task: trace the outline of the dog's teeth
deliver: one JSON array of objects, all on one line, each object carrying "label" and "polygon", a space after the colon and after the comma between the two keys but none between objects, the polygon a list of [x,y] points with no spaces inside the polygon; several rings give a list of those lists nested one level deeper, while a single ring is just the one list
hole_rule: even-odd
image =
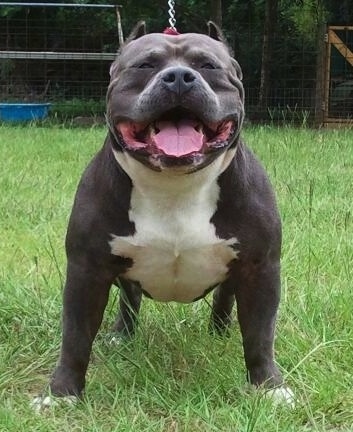
[{"label": "dog's teeth", "polygon": [[150,124],[149,127],[149,135],[152,136],[152,137],[156,135],[156,130],[153,124]]},{"label": "dog's teeth", "polygon": [[203,128],[204,130],[203,125],[202,123],[199,124],[197,124],[195,128],[197,132],[204,134],[203,133]]}]

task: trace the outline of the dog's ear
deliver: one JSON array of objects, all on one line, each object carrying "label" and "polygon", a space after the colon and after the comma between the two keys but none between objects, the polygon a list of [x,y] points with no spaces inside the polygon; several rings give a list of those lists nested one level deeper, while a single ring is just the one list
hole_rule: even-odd
[{"label": "dog's ear", "polygon": [[208,36],[218,41],[225,43],[226,41],[226,40],[221,30],[213,21],[210,21],[207,23],[208,27]]},{"label": "dog's ear", "polygon": [[120,46],[117,52],[117,56],[115,60],[112,64],[110,68],[110,75],[111,79],[114,79],[117,73],[118,67],[118,60],[121,53],[124,48],[128,43],[145,35],[146,33],[146,26],[144,21],[139,21],[130,34],[123,44]]},{"label": "dog's ear", "polygon": [[127,39],[126,42],[127,43],[134,40],[146,35],[146,26],[145,21],[139,21],[130,34]]},{"label": "dog's ear", "polygon": [[214,22],[210,21],[207,23],[208,27],[208,36],[215,40],[220,42],[224,44],[228,50],[229,53],[232,58],[234,55],[232,48],[231,48],[226,39],[223,33],[219,27],[214,23]]},{"label": "dog's ear", "polygon": [[234,68],[239,79],[240,80],[244,79],[243,78],[242,70],[238,62],[233,58],[231,59],[232,63],[232,64]]}]

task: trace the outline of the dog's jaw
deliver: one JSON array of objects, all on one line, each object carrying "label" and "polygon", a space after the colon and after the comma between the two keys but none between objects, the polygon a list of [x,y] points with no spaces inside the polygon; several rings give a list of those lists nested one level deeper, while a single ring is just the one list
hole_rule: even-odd
[{"label": "dog's jaw", "polygon": [[219,149],[228,145],[232,138],[236,129],[236,122],[231,120],[224,120],[224,121],[206,124],[199,120],[193,119],[191,113],[189,117],[179,118],[170,114],[168,119],[165,116],[149,124],[130,121],[124,121],[118,122],[115,126],[121,138],[121,143],[128,151],[143,151],[154,156],[163,155],[178,158],[200,153],[200,154],[219,150]]}]

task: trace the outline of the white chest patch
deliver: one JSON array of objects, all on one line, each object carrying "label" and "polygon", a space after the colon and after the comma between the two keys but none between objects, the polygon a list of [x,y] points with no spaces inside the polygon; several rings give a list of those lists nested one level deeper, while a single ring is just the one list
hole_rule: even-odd
[{"label": "white chest patch", "polygon": [[131,236],[117,236],[113,234],[110,244],[112,254],[133,259],[133,264],[123,276],[140,283],[142,288],[154,299],[160,301],[175,301],[187,303],[202,295],[209,288],[225,280],[229,269],[228,264],[238,256],[233,247],[237,242],[237,238],[221,239],[216,234],[214,225],[209,222],[215,212],[219,193],[219,187],[216,180],[222,166],[220,161],[196,173],[187,175],[174,175],[153,172],[124,154],[116,153],[116,158],[133,180],[129,218],[135,225],[135,234]]}]

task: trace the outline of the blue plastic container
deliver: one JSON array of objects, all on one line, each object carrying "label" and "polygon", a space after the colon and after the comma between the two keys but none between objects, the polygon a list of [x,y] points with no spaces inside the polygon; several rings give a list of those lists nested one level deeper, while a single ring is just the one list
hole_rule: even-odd
[{"label": "blue plastic container", "polygon": [[39,120],[43,119],[47,117],[49,108],[51,104],[49,103],[0,103],[0,121],[16,122],[27,121]]}]

